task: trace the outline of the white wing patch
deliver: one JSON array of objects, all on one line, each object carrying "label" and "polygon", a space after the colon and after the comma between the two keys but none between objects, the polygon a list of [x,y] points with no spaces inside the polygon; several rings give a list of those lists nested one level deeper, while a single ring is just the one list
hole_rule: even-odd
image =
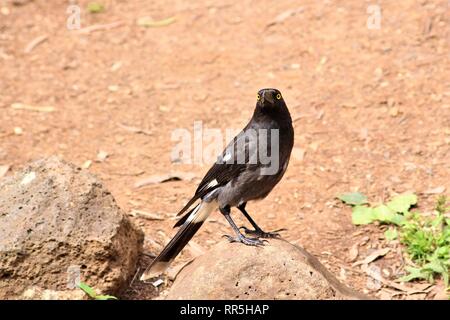
[{"label": "white wing patch", "polygon": [[232,155],[230,153],[226,153],[224,157],[223,158],[223,162],[226,162],[231,159]]},{"label": "white wing patch", "polygon": [[218,186],[218,181],[215,179],[213,180],[212,181],[208,183],[207,188],[212,188],[216,186],[217,184]]}]

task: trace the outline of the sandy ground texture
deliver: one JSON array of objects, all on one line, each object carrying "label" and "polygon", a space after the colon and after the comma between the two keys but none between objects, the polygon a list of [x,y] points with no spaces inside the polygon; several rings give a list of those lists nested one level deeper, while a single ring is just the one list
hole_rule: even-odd
[{"label": "sandy ground texture", "polygon": [[[94,15],[86,10],[88,1],[0,1],[0,163],[7,176],[31,160],[57,154],[78,165],[87,167],[105,182],[123,209],[135,215],[134,220],[146,232],[146,252],[156,255],[173,233],[174,215],[190,197],[211,163],[183,164],[171,162],[171,152],[175,144],[170,137],[175,129],[184,128],[192,132],[195,121],[202,121],[204,128],[241,129],[252,115],[257,90],[266,87],[275,87],[281,90],[294,118],[295,147],[289,168],[283,180],[267,199],[247,206],[256,221],[267,230],[287,228],[283,238],[302,246],[314,254],[344,283],[358,290],[383,298],[433,298],[433,291],[413,293],[388,284],[402,274],[404,262],[399,245],[382,241],[383,226],[352,226],[350,209],[334,198],[340,193],[358,190],[366,194],[371,201],[384,201],[397,192],[413,191],[419,194],[419,208],[430,211],[437,194],[450,190],[450,57],[450,8],[447,0],[378,1],[382,19],[377,27],[371,1],[285,1],[180,1],[119,1],[103,0],[105,11]],[[232,231],[219,213],[215,212],[176,262],[181,263],[218,242]],[[388,255],[372,263],[380,268],[386,281],[380,288],[355,261],[363,259],[377,249],[391,248]],[[81,30],[67,29],[68,4],[78,4],[81,9]],[[128,298],[147,298],[155,295],[151,285],[135,284]],[[174,173],[182,179],[136,187],[142,179]],[[143,25],[162,20],[159,26]]]}]

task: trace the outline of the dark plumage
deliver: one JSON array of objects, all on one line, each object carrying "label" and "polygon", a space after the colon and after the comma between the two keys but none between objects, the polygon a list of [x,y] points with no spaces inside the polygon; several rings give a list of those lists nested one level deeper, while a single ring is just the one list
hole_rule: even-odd
[{"label": "dark plumage", "polygon": [[[192,198],[177,215],[185,214],[174,226],[181,227],[175,236],[142,275],[141,280],[149,279],[162,273],[197,231],[212,211],[218,208],[230,224],[236,233],[235,237],[227,236],[230,241],[242,242],[247,245],[262,245],[263,243],[259,238],[275,237],[279,234],[265,232],[255,223],[245,209],[246,202],[265,198],[281,179],[287,168],[294,141],[294,133],[290,114],[281,94],[277,89],[263,89],[258,92],[258,97],[254,113],[249,123],[230,143],[204,177]],[[253,226],[254,230],[245,229],[246,234],[252,234],[256,238],[249,238],[243,235],[230,216],[230,207],[236,207],[240,210]],[[191,208],[198,200],[198,204]]]}]

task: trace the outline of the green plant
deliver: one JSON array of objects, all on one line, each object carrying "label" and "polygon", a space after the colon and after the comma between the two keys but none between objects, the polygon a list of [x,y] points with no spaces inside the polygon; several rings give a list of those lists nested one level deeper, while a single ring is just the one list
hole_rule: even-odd
[{"label": "green plant", "polygon": [[107,295],[98,295],[92,287],[83,282],[80,282],[78,286],[78,287],[86,293],[91,299],[98,300],[117,300],[117,298],[113,296]]},{"label": "green plant", "polygon": [[105,9],[104,5],[100,3],[96,2],[90,2],[89,4],[88,2],[87,8],[88,12],[92,13],[94,14],[103,12]]},{"label": "green plant", "polygon": [[356,225],[368,224],[377,221],[383,223],[401,225],[405,222],[405,214],[410,211],[408,210],[417,203],[417,196],[413,194],[405,194],[396,196],[392,200],[385,204],[381,204],[374,207],[366,206],[367,200],[364,195],[354,196],[348,196],[351,194],[345,194],[337,197],[348,204],[354,205],[352,212],[352,222]]},{"label": "green plant", "polygon": [[370,224],[376,221],[381,223],[394,225],[394,227],[390,227],[385,233],[386,240],[391,241],[398,238],[403,245],[413,265],[405,266],[406,275],[400,278],[401,281],[411,281],[415,279],[423,279],[432,282],[436,276],[441,276],[446,286],[449,287],[450,253],[450,218],[445,215],[450,211],[450,207],[446,197],[442,196],[438,198],[434,212],[430,215],[424,215],[417,212],[410,212],[411,207],[417,204],[417,196],[413,194],[398,195],[385,204],[380,204],[374,207],[357,204],[356,199],[366,199],[361,195],[349,197],[347,195],[338,197],[343,201],[349,204],[353,204],[352,215],[352,222],[356,225]]},{"label": "green plant", "polygon": [[406,270],[410,273],[400,279],[404,281],[409,281],[413,279],[425,279],[431,282],[436,275],[441,275],[448,288],[449,282],[450,256],[450,218],[445,217],[445,213],[450,210],[447,206],[447,199],[443,196],[438,199],[433,215],[428,216],[424,216],[417,213],[409,213],[406,222],[402,227],[400,239],[401,243],[405,245],[407,253],[416,266],[409,266]]}]

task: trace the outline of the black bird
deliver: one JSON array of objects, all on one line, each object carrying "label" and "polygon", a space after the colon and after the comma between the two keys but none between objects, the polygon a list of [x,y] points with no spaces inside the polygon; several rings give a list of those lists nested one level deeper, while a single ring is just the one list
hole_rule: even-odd
[{"label": "black bird", "polygon": [[[231,242],[241,242],[247,245],[262,245],[263,241],[258,238],[269,238],[278,236],[277,232],[264,232],[254,221],[244,208],[248,201],[261,199],[266,197],[281,179],[287,168],[294,141],[294,134],[291,117],[285,102],[278,89],[263,89],[258,92],[255,111],[249,123],[230,143],[202,180],[193,197],[178,214],[179,216],[191,208],[174,226],[180,228],[174,237],[141,276],[141,280],[146,280],[158,276],[166,270],[168,266],[194,235],[212,211],[218,208],[225,217],[235,232],[236,236],[226,236]],[[238,228],[230,216],[230,207],[237,207],[253,226],[254,230],[250,230],[244,227]],[[246,237],[239,231],[243,228],[246,234],[255,237]],[[197,205],[193,206],[198,201]]]}]

